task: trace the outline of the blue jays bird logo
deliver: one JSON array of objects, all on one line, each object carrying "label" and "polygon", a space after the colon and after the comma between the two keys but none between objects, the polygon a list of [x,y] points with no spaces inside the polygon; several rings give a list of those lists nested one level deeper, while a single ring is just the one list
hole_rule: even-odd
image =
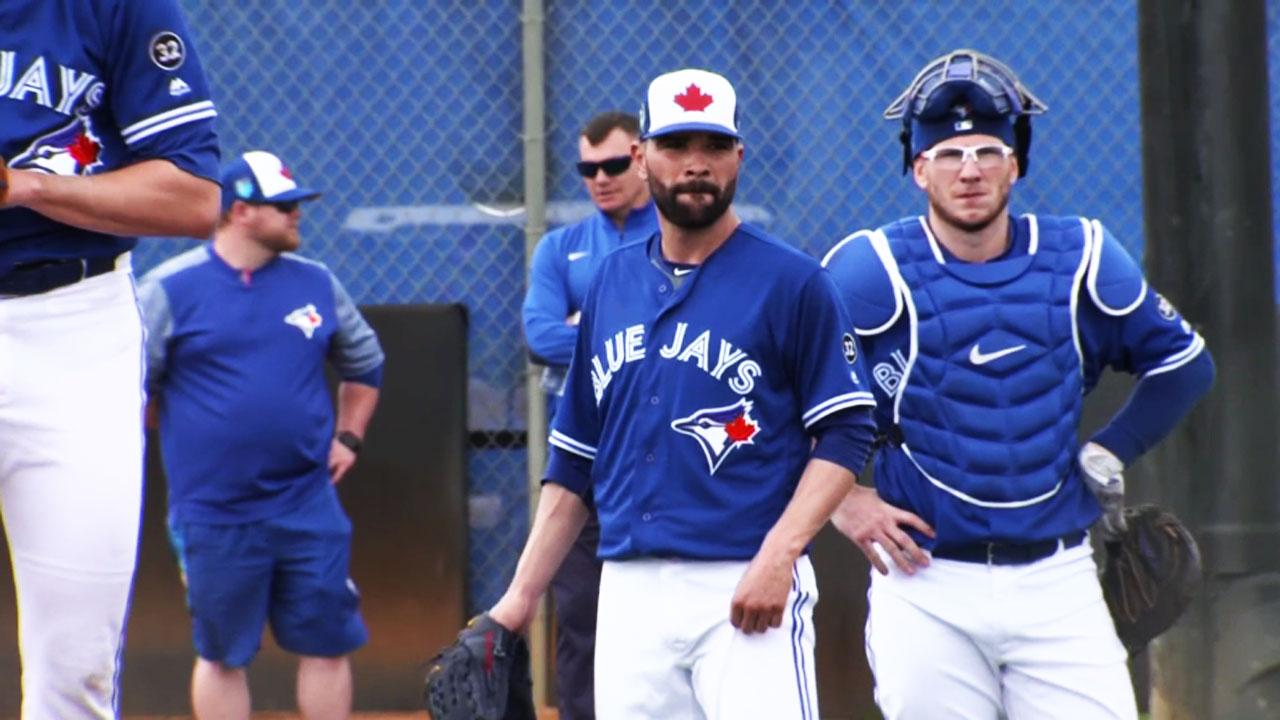
[{"label": "blue jays bird logo", "polygon": [[15,169],[37,170],[60,176],[87,175],[102,165],[101,156],[102,145],[100,139],[94,132],[91,121],[87,116],[80,116],[63,126],[38,138],[21,153],[14,156],[8,164]]},{"label": "blue jays bird logo", "polygon": [[284,319],[286,323],[294,326],[301,330],[307,339],[311,339],[316,329],[321,326],[323,321],[314,304],[308,304],[290,312]]},{"label": "blue jays bird logo", "polygon": [[732,451],[744,445],[754,445],[754,438],[760,430],[760,425],[751,415],[753,402],[744,398],[732,405],[698,410],[686,417],[671,422],[671,429],[696,439],[706,458],[712,476]]}]

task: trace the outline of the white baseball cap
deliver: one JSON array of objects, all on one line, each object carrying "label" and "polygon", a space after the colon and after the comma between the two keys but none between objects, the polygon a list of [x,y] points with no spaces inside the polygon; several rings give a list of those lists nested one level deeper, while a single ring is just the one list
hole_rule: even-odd
[{"label": "white baseball cap", "polygon": [[224,167],[221,174],[222,204],[224,212],[236,199],[253,204],[311,200],[321,195],[318,191],[298,185],[291,172],[277,155],[263,151],[250,151],[239,156]]},{"label": "white baseball cap", "polygon": [[736,92],[728,80],[719,74],[699,69],[682,69],[658,76],[650,84],[640,114],[641,140],[677,132],[706,131],[741,138],[738,130]]}]

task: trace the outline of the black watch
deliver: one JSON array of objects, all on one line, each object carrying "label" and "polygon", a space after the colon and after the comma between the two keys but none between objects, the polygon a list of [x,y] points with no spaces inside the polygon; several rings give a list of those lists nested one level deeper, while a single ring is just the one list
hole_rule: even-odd
[{"label": "black watch", "polygon": [[363,441],[358,435],[348,430],[345,430],[338,433],[335,437],[336,441],[346,447],[354,453],[358,455],[362,449]]}]

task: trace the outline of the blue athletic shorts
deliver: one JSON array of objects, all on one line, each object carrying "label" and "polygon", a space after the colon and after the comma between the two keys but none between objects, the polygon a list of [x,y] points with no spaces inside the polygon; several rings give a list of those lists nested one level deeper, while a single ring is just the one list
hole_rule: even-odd
[{"label": "blue athletic shorts", "polygon": [[246,667],[257,653],[267,620],[281,649],[304,656],[336,657],[348,654],[366,643],[369,636],[358,608],[359,595],[349,575],[351,527],[332,486],[327,486],[295,510],[258,522],[228,525],[170,522],[170,535],[185,581],[195,649],[199,657],[231,667]]}]

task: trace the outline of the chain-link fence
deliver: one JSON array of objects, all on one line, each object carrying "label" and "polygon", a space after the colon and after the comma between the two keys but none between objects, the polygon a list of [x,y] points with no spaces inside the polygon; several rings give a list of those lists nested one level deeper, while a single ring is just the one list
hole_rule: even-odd
[{"label": "chain-link fence", "polygon": [[[303,181],[327,191],[303,216],[304,252],[329,264],[360,303],[463,302],[470,313],[470,422],[474,442],[469,464],[472,512],[470,605],[485,608],[506,584],[527,529],[526,453],[518,441],[525,426],[525,358],[519,313],[525,281],[522,215],[510,211],[523,201],[521,11],[517,0],[252,0],[182,0],[214,88],[225,155],[259,147],[280,153]],[[896,125],[881,119],[881,111],[928,59],[956,47],[975,47],[1005,59],[1050,107],[1036,122],[1031,174],[1016,186],[1014,209],[1099,216],[1133,252],[1141,249],[1141,176],[1135,4],[1130,0],[986,0],[851,0],[839,1],[691,0],[676,2],[546,0],[547,198],[553,204],[586,200],[573,169],[579,126],[595,112],[609,108],[636,109],[652,75],[687,65],[719,70],[738,86],[748,156],[737,195],[749,218],[816,256],[850,231],[922,210],[921,196],[901,171]],[[180,249],[175,243],[142,244],[134,262],[142,272]],[[552,219],[590,208],[578,203]]]}]

